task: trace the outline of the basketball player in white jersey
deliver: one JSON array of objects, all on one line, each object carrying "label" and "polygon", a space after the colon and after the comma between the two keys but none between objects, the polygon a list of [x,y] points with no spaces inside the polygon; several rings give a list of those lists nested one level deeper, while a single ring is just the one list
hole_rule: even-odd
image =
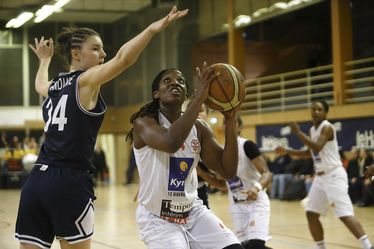
[{"label": "basketball player in white jersey", "polygon": [[[241,242],[245,249],[271,249],[264,244],[269,239],[270,205],[269,197],[266,192],[266,188],[271,181],[272,177],[265,160],[262,156],[256,144],[252,141],[239,136],[237,136],[239,157],[237,176],[225,182],[228,188],[229,205],[229,212],[232,218],[234,227],[234,231],[236,235]],[[237,116],[237,123],[239,135],[243,125],[241,118]]]},{"label": "basketball player in white jersey", "polygon": [[306,212],[309,228],[313,238],[316,243],[316,249],[325,249],[323,228],[319,218],[321,214],[325,215],[330,205],[335,214],[346,226],[350,231],[359,241],[363,249],[373,249],[373,248],[359,221],[355,218],[352,204],[348,194],[348,183],[347,174],[342,164],[339,154],[336,133],[334,126],[326,120],[326,118],[329,108],[328,104],[324,101],[315,101],[311,107],[311,114],[313,121],[313,125],[310,129],[310,137],[302,132],[297,124],[293,122],[289,125],[292,131],[309,149],[305,151],[299,151],[287,149],[279,147],[276,150],[281,153],[288,153],[295,156],[308,157],[312,157],[314,162],[315,172],[315,178],[309,193],[306,205]]},{"label": "basketball player in white jersey", "polygon": [[194,97],[184,113],[181,109],[187,95],[187,84],[183,74],[178,69],[167,69],[160,72],[155,78],[152,84],[152,91],[153,101],[145,105],[129,119],[134,126],[128,136],[132,138],[135,157],[140,179],[140,185],[138,197],[138,205],[136,217],[140,236],[148,248],[155,249],[244,249],[235,236],[203,203],[197,196],[198,183],[196,169],[200,157],[209,168],[217,172],[224,177],[231,178],[236,175],[238,158],[237,141],[237,130],[235,120],[236,108],[223,113],[226,119],[225,144],[223,149],[217,142],[210,127],[204,122],[197,118],[202,104],[207,99],[210,84],[215,77],[213,71],[204,62],[203,71],[197,70],[199,86],[194,93]]}]

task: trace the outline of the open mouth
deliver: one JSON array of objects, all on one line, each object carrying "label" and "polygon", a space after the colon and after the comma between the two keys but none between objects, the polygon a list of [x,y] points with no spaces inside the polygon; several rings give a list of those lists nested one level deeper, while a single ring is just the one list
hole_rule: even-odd
[{"label": "open mouth", "polygon": [[172,88],[170,92],[173,94],[181,95],[179,94],[181,94],[181,90],[178,88]]}]

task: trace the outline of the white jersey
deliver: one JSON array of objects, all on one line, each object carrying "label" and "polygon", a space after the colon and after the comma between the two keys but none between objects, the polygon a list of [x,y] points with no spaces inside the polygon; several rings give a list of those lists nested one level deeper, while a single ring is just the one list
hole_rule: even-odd
[{"label": "white jersey", "polygon": [[[185,223],[195,200],[197,197],[197,187],[198,183],[196,170],[195,168],[200,158],[200,153],[201,149],[197,134],[197,130],[194,125],[184,143],[178,151],[172,154],[152,148],[147,145],[140,149],[133,148],[140,178],[140,185],[138,197],[139,204],[143,206],[152,213],[164,219],[181,224]],[[159,121],[161,126],[168,128],[171,124],[160,111],[159,113]]]},{"label": "white jersey", "polygon": [[234,178],[227,181],[226,182],[228,186],[229,192],[228,190],[229,196],[230,204],[246,201],[247,197],[247,194],[243,194],[243,191],[248,191],[254,184],[256,182],[260,179],[261,175],[259,171],[255,167],[247,156],[244,149],[244,144],[247,140],[241,137],[237,137],[238,145],[238,153],[239,151],[238,159],[238,163],[237,176]]},{"label": "white jersey", "polygon": [[320,152],[316,153],[311,150],[311,152],[314,163],[315,170],[317,173],[323,171],[326,173],[331,171],[338,167],[343,166],[340,156],[337,142],[336,131],[334,127],[331,123],[324,119],[316,129],[313,125],[310,129],[310,136],[312,141],[316,142],[320,136],[324,126],[330,126],[333,130],[333,140],[327,142],[324,146]]}]

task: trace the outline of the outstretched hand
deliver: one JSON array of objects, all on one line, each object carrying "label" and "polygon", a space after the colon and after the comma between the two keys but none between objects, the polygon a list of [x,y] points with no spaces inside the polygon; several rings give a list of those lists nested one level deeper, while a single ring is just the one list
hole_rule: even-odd
[{"label": "outstretched hand", "polygon": [[34,38],[35,42],[35,46],[34,46],[31,44],[29,44],[29,46],[37,56],[40,59],[38,60],[47,59],[52,58],[54,50],[53,40],[54,39],[50,38],[47,40],[44,39],[44,36],[42,36],[40,40],[40,41],[36,38]]},{"label": "outstretched hand", "polygon": [[300,129],[299,125],[295,122],[291,122],[289,125],[289,128],[290,126],[292,132],[295,134],[297,134],[300,130]]},{"label": "outstretched hand", "polygon": [[171,23],[183,17],[188,14],[188,9],[186,9],[182,11],[177,10],[176,6],[173,6],[172,10],[171,11],[168,15],[161,19],[153,23],[149,26],[150,29],[155,32],[159,32],[165,28]]}]

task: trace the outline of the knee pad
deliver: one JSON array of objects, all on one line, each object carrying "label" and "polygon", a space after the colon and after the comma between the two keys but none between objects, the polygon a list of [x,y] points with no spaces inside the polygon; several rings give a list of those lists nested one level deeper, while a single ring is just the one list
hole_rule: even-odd
[{"label": "knee pad", "polygon": [[265,241],[256,239],[252,239],[254,240],[247,240],[242,242],[243,247],[246,249],[272,249],[269,247],[265,246]]},{"label": "knee pad", "polygon": [[225,249],[243,249],[244,247],[240,244],[234,244],[230,245],[226,247],[222,248]]}]

